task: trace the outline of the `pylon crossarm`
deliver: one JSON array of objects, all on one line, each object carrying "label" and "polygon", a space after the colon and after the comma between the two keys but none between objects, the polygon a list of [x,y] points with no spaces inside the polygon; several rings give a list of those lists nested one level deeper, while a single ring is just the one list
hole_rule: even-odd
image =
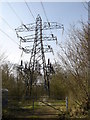
[{"label": "pylon crossarm", "polygon": [[43,25],[42,29],[44,30],[53,29],[62,29],[63,28],[63,24],[62,24],[55,22],[49,22],[49,25],[48,22],[44,22]]},{"label": "pylon crossarm", "polygon": [[[64,28],[63,24],[62,24],[55,22],[49,22],[51,24],[48,24],[48,22],[45,22],[42,24],[42,30],[56,29],[63,29]],[[31,24],[24,25],[24,24],[19,27],[16,29],[14,30],[17,32],[22,32],[35,31],[36,25],[35,23],[31,23]]]},{"label": "pylon crossarm", "polygon": [[42,37],[42,40],[45,41],[54,41],[55,40],[56,42],[57,38],[58,37],[54,36],[53,37],[49,35],[49,36]]},{"label": "pylon crossarm", "polygon": [[22,47],[19,47],[19,49],[21,49],[26,53],[30,53],[31,51],[30,47],[29,49],[28,46],[24,47],[26,48]]},{"label": "pylon crossarm", "polygon": [[36,23],[30,23],[32,24],[29,24],[25,25],[23,24],[14,30],[17,32],[26,32],[31,31],[35,31]]},{"label": "pylon crossarm", "polygon": [[[22,43],[23,42],[33,42],[35,38],[34,34],[32,38],[29,34],[29,36],[25,36],[23,37],[19,36],[19,37]],[[50,35],[46,36],[44,36],[46,35],[42,36],[42,41],[54,41],[55,40],[56,42],[57,38],[58,37]]]},{"label": "pylon crossarm", "polygon": [[31,37],[29,34],[29,36],[19,37],[22,43],[23,42],[33,42],[35,38],[35,36]]}]

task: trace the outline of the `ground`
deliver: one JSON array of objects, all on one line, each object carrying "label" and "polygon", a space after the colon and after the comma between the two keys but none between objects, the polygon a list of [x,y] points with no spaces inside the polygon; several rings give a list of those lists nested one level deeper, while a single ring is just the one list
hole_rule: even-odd
[{"label": "ground", "polygon": [[[30,118],[31,120],[31,118],[35,119],[33,118],[37,119],[41,118],[45,119],[50,118],[48,119],[52,118],[50,119],[54,118],[59,119],[60,117],[60,119],[64,117],[70,118],[70,119],[75,117],[75,119],[77,118],[86,119],[87,117],[87,116],[83,115],[78,116],[80,115],[78,115],[70,117],[70,112],[69,114],[67,110],[66,112],[66,104],[65,100],[54,100],[50,99],[46,100],[41,99],[39,100],[17,100],[19,101],[15,100],[10,100],[9,99],[8,104],[7,106],[3,108],[3,118],[22,118],[26,119]],[[90,117],[89,117],[90,112],[88,112],[88,116],[88,120],[89,120]]]},{"label": "ground", "polygon": [[28,101],[30,100],[24,101],[20,101],[18,102],[14,100],[8,102],[8,106],[5,108],[3,108],[3,115],[8,117],[12,116],[10,117],[25,118],[58,118],[60,113],[62,112],[60,111],[65,111],[65,101],[63,100],[64,101],[60,100],[53,100],[45,101],[41,100],[35,101],[37,100],[33,101],[33,100]]}]

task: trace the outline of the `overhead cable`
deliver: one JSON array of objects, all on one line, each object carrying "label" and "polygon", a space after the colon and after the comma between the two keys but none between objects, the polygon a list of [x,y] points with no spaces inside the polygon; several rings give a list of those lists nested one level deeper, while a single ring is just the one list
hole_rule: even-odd
[{"label": "overhead cable", "polygon": [[6,33],[1,29],[0,30],[3,34],[4,34],[12,41],[18,45],[20,45],[13,39]]},{"label": "overhead cable", "polygon": [[23,22],[19,16],[10,4],[11,3],[7,2],[8,6],[10,7],[13,12],[17,17],[22,24]]},{"label": "overhead cable", "polygon": [[15,31],[9,24],[4,18],[0,16],[1,19],[7,24],[10,29],[12,29],[12,31],[14,31],[15,33]]},{"label": "overhead cable", "polygon": [[27,4],[26,0],[24,0],[27,7],[34,20],[35,20],[35,18],[29,6],[28,7],[28,2]]}]

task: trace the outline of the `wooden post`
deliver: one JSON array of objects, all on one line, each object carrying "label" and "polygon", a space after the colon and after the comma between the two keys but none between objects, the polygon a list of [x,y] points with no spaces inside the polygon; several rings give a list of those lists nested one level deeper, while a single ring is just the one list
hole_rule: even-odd
[{"label": "wooden post", "polygon": [[33,98],[33,115],[34,113],[34,96]]},{"label": "wooden post", "polygon": [[66,97],[66,111],[68,111],[68,97]]}]

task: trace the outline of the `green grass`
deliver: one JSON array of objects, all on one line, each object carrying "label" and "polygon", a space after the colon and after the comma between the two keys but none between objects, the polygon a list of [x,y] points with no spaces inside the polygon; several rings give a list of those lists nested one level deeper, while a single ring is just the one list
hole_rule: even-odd
[{"label": "green grass", "polygon": [[[25,118],[46,118],[44,117],[48,118],[46,117],[52,118],[52,116],[48,115],[49,116],[45,115],[41,116],[40,114],[45,114],[43,113],[52,114],[59,114],[59,111],[58,110],[54,110],[52,107],[48,106],[47,106],[41,102],[39,101],[35,101],[34,104],[34,110],[33,107],[33,101],[28,101],[30,100],[26,101],[21,101],[11,100],[10,102],[9,100],[8,108],[4,108],[3,111],[3,115],[7,117],[6,118],[10,117]],[[49,100],[48,98],[48,104],[49,104],[53,106],[58,109],[62,110],[64,113],[66,110],[65,101],[63,100]],[[76,117],[80,118],[80,117],[82,118],[85,117],[81,115],[79,116],[79,115]],[[88,113],[89,119],[90,117],[90,110]],[[58,117],[58,116],[59,115],[55,116]],[[60,115],[62,114],[61,112]],[[74,117],[76,116],[71,116]]]},{"label": "green grass", "polygon": [[[34,112],[33,109],[33,101],[17,101],[13,100],[15,101],[9,101],[8,108],[4,110],[3,115],[8,117],[9,116],[14,116],[12,117],[17,116],[17,118],[24,118],[22,117],[27,118],[36,118],[42,117],[40,116],[39,115],[41,114],[47,113],[48,114],[56,114],[54,113],[58,114],[58,111],[56,111],[52,108],[48,106],[43,105],[45,104],[40,104],[40,101],[35,101],[34,104]],[[54,100],[51,104],[50,100],[49,102],[53,107],[53,104],[58,106],[54,106],[58,108],[59,107],[60,109],[60,105],[65,105],[65,102],[63,101],[56,101]],[[37,115],[35,115],[34,116],[33,111],[35,114],[39,114]],[[44,116],[41,116],[43,117],[48,117],[44,115]],[[66,106],[61,106],[64,107]]]}]

